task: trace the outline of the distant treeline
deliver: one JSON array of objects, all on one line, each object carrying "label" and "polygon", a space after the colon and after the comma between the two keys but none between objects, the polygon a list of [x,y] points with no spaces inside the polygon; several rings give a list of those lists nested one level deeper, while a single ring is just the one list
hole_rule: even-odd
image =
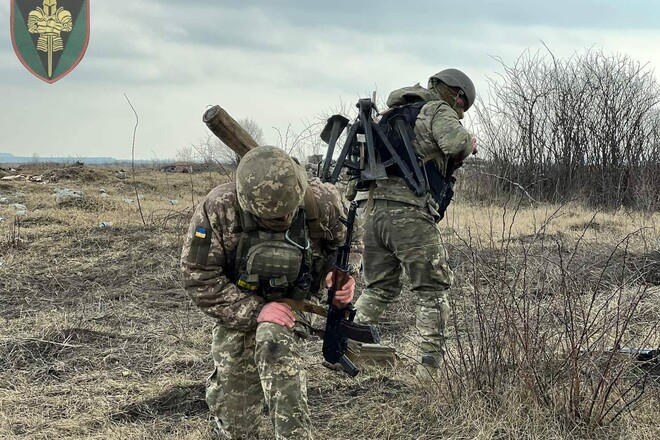
[{"label": "distant treeline", "polygon": [[[121,165],[130,164],[132,160],[121,159],[117,159],[110,157],[73,157],[69,156],[65,157],[59,156],[17,156],[7,153],[0,153],[0,166],[7,166],[29,164],[43,164],[48,163],[65,165],[70,164],[80,163],[88,165]],[[167,163],[172,161],[159,161],[148,159],[150,160],[135,160],[135,164],[154,164]]]},{"label": "distant treeline", "polygon": [[492,81],[489,88],[490,102],[476,107],[480,147],[489,161],[479,163],[478,169],[464,185],[473,197],[486,200],[517,192],[539,201],[561,202],[578,198],[594,206],[616,208],[622,206],[653,211],[660,209],[660,91],[653,72],[624,55],[610,56],[590,50],[567,59],[556,59],[548,49],[547,54],[526,52],[511,66],[501,63],[504,70],[499,81]]}]

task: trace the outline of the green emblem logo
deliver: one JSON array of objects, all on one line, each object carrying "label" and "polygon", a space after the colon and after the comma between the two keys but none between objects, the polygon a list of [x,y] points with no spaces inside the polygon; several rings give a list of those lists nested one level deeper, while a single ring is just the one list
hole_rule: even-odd
[{"label": "green emblem logo", "polygon": [[49,83],[53,83],[68,74],[81,60],[87,48],[89,37],[89,0],[11,0],[11,32],[13,47],[19,59],[26,68],[37,77]]}]

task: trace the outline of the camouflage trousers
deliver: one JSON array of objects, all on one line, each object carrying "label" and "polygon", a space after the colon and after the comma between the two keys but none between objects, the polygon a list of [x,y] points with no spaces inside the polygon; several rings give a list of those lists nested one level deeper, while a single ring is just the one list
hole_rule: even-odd
[{"label": "camouflage trousers", "polygon": [[264,398],[268,406],[275,433],[276,439],[312,439],[306,387],[306,372],[299,352],[300,336],[298,332],[273,323],[260,323],[255,331],[243,332],[216,325],[213,330],[212,353],[216,369],[207,382],[206,400],[221,432],[229,439],[257,439]]},{"label": "camouflage trousers", "polygon": [[410,280],[412,291],[417,297],[415,326],[417,331],[419,362],[436,368],[444,354],[445,328],[449,312],[447,292],[453,281],[454,274],[448,266],[446,252],[437,226],[433,218],[425,208],[387,200],[374,200],[372,210],[368,213],[364,228],[363,274],[365,288],[355,305],[357,309],[356,321],[367,324],[377,324],[386,309],[401,293],[402,285],[402,274],[404,269]]}]

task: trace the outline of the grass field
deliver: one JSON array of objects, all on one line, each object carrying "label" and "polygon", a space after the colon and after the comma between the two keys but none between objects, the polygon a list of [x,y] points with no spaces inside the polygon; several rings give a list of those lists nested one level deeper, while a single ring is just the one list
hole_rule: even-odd
[{"label": "grass field", "polygon": [[[611,352],[612,346],[660,347],[660,215],[634,212],[596,212],[576,203],[559,206],[530,204],[522,195],[494,206],[473,206],[459,197],[440,226],[458,279],[451,293],[452,313],[446,366],[437,384],[423,384],[415,379],[414,299],[407,291],[385,317],[381,330],[386,343],[396,347],[401,360],[391,369],[366,368],[355,380],[323,368],[320,341],[312,339],[305,345],[312,415],[317,439],[655,439],[660,437],[660,381],[657,368]],[[213,366],[209,351],[212,321],[195,308],[180,287],[178,261],[184,232],[195,204],[225,177],[217,173],[175,174],[140,168],[121,180],[111,168],[42,165],[21,168],[22,175],[42,176],[41,181],[0,180],[0,196],[28,208],[19,216],[10,204],[0,204],[0,399],[0,438],[51,439],[211,439],[211,425],[204,399],[204,381]],[[58,206],[53,191],[66,188],[84,192],[84,199]],[[270,423],[264,414],[260,430],[264,438],[273,438]],[[100,228],[102,222],[112,222],[112,227]],[[0,177],[19,172],[0,171]]]}]

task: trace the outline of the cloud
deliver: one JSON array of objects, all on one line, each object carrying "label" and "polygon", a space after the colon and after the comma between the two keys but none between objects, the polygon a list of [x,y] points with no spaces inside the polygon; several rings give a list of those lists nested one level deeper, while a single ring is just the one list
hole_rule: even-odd
[{"label": "cloud", "polygon": [[[640,2],[565,1],[530,5],[522,1],[474,1],[470,3],[426,1],[407,3],[398,1],[364,2],[241,1],[119,0],[91,4],[91,37],[85,58],[69,75],[51,86],[41,82],[24,69],[13,52],[8,32],[0,32],[0,120],[3,124],[0,152],[36,152],[43,156],[60,153],[128,156],[133,115],[123,95],[127,94],[140,114],[137,149],[141,157],[152,157],[152,149],[161,157],[173,157],[178,149],[204,134],[201,115],[207,105],[222,104],[235,118],[250,117],[262,126],[268,142],[277,142],[276,127],[283,131],[290,123],[299,128],[301,119],[312,118],[342,104],[351,108],[358,99],[376,90],[381,97],[394,88],[419,82],[424,84],[430,75],[446,67],[459,67],[473,78],[481,95],[487,91],[486,79],[502,69],[493,56],[511,64],[525,49],[544,51],[541,40],[559,57],[567,57],[590,46],[629,53],[639,61],[660,65],[654,50],[660,42],[655,7],[640,14]],[[57,108],[56,114],[43,123],[43,130],[35,133],[31,119],[25,117],[34,108]],[[8,22],[8,2],[0,2],[0,21]]]},{"label": "cloud", "polygon": [[357,30],[370,35],[395,32],[426,31],[441,28],[460,30],[462,37],[469,38],[479,31],[479,26],[485,23],[505,26],[524,27],[534,27],[549,26],[558,28],[605,29],[658,29],[660,10],[651,7],[648,0],[613,1],[609,0],[558,0],[551,2],[531,2],[527,0],[486,0],[466,2],[439,2],[435,0],[419,0],[413,3],[396,0],[381,0],[377,3],[348,0],[336,0],[332,2],[305,2],[298,0],[259,0],[248,2],[237,0],[222,1],[222,9],[215,0],[196,0],[193,5],[175,0],[164,0],[159,3],[184,11],[190,11],[189,17],[199,16],[196,10],[208,16],[216,16],[226,8],[238,10],[258,10],[270,18],[282,20],[299,27],[332,26]]}]

